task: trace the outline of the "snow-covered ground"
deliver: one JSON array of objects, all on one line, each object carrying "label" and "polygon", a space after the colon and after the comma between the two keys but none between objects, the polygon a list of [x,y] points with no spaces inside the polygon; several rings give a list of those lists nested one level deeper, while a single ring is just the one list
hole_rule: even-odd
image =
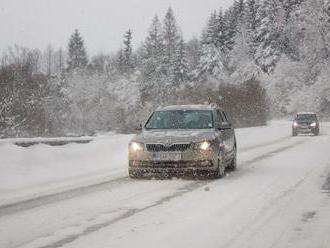
[{"label": "snow-covered ground", "polygon": [[27,148],[18,147],[8,142],[0,145],[0,247],[73,247],[77,248],[94,247],[251,247],[330,247],[330,152],[330,123],[322,123],[320,137],[307,136],[291,137],[291,123],[286,121],[273,121],[269,126],[242,129],[236,130],[238,144],[239,170],[219,180],[132,180],[127,177],[127,144],[132,135],[114,135],[97,137],[89,144],[70,144],[60,147],[52,147],[45,145],[38,145]]},{"label": "snow-covered ground", "polygon": [[[87,144],[77,144],[73,143],[62,146],[52,146],[41,144],[25,148],[14,145],[15,139],[0,143],[0,204],[12,200],[18,200],[18,197],[34,195],[44,193],[48,193],[60,190],[65,190],[69,187],[78,187],[82,184],[91,184],[101,180],[107,180],[115,174],[117,177],[118,172],[122,172],[127,165],[127,145],[132,135],[104,135],[96,138],[91,142]],[[23,139],[17,139],[22,143]],[[23,141],[31,141],[27,139]]]}]

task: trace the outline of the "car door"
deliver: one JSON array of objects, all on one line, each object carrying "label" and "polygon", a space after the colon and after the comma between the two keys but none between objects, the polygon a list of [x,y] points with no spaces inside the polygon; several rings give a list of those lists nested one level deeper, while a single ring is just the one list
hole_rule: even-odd
[{"label": "car door", "polygon": [[228,159],[230,159],[233,157],[235,150],[235,135],[234,130],[224,111],[221,110],[220,112],[223,120],[224,120],[222,126],[224,127],[222,128],[224,131],[226,136],[227,144],[227,151]]},{"label": "car door", "polygon": [[229,127],[230,125],[226,122],[225,117],[220,109],[219,108],[216,112],[217,126],[216,130],[221,143],[223,144],[223,149],[225,157],[226,162],[229,158],[231,150],[230,145],[231,147],[231,142],[230,138],[231,132]]}]

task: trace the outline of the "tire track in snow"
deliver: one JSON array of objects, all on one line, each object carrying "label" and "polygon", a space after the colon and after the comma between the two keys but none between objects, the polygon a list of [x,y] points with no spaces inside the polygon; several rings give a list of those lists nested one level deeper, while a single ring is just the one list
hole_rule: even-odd
[{"label": "tire track in snow", "polygon": [[[142,208],[132,208],[127,210],[120,215],[112,219],[105,222],[92,225],[88,227],[79,233],[72,234],[60,240],[50,244],[41,246],[38,246],[38,248],[57,248],[61,247],[78,239],[83,236],[93,233],[99,230],[117,223],[121,221],[151,208],[159,206],[174,199],[182,196],[197,189],[201,188],[210,182],[210,180],[198,180],[200,181],[195,181],[177,190],[175,193],[161,198],[155,202]],[[29,243],[21,246],[23,247],[26,245],[30,248]],[[40,239],[47,239],[47,237],[40,237]]]},{"label": "tire track in snow", "polygon": [[[0,206],[0,219],[2,216],[11,215],[23,211],[49,204],[70,199],[88,194],[94,193],[98,191],[106,189],[108,187],[121,185],[125,183],[134,182],[129,179],[128,176],[117,178],[90,185],[52,194],[40,196],[25,200]],[[290,145],[285,146],[271,151],[244,162],[244,166],[252,164],[260,160],[265,159],[275,154],[286,150],[306,141],[302,140]],[[248,147],[243,148],[238,152],[245,152],[255,150],[259,148],[276,144],[290,139],[289,135],[272,141]]]},{"label": "tire track in snow", "polygon": [[[194,181],[186,186],[185,186],[172,194],[161,198],[157,201],[145,207],[141,208],[133,208],[129,209],[119,216],[105,222],[92,225],[88,227],[79,233],[72,234],[62,239],[47,245],[37,246],[37,248],[57,248],[62,247],[67,244],[73,242],[81,237],[85,236],[100,230],[101,229],[108,227],[128,218],[145,211],[151,208],[159,206],[174,199],[201,188],[214,181],[214,180],[201,180],[197,181]],[[250,165],[263,160],[274,156],[281,152],[295,147],[308,141],[308,139],[297,141],[289,145],[275,149],[267,153],[261,155],[244,163],[244,165]],[[46,236],[42,238],[47,238]]]},{"label": "tire track in snow", "polygon": [[118,178],[96,184],[86,186],[66,191],[48,195],[42,196],[21,201],[13,203],[0,206],[0,219],[2,216],[11,215],[23,211],[49,204],[70,199],[84,195],[93,193],[98,191],[103,190],[110,186],[117,186],[126,183],[130,181],[128,177],[122,177]]},{"label": "tire track in snow", "polygon": [[300,145],[308,141],[309,140],[301,140],[294,143],[281,147],[266,153],[244,162],[244,165],[250,165],[255,163],[261,160],[266,159],[275,155],[286,150],[296,147],[298,145]]},{"label": "tire track in snow", "polygon": [[286,136],[284,137],[283,137],[269,141],[270,142],[264,142],[256,145],[240,148],[238,146],[238,151],[241,152],[245,152],[253,150],[260,148],[264,148],[262,147],[273,145],[279,143],[283,141],[288,140],[292,137],[290,136]]}]

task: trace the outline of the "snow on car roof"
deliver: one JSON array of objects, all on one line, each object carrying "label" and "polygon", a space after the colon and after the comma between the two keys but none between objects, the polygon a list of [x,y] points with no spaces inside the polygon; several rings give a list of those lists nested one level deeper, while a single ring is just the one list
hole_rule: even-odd
[{"label": "snow on car roof", "polygon": [[314,112],[298,112],[297,115],[307,115],[316,114]]},{"label": "snow on car roof", "polygon": [[211,105],[174,105],[163,107],[158,108],[157,111],[161,111],[178,110],[212,110],[218,106],[214,104],[209,104]]}]

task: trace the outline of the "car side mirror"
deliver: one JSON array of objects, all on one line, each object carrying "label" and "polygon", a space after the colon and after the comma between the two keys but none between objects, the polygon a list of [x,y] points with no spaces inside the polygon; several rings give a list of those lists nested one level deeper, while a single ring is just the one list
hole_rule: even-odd
[{"label": "car side mirror", "polygon": [[228,122],[223,122],[222,125],[220,125],[218,129],[220,130],[224,130],[231,129],[232,128],[232,124]]},{"label": "car side mirror", "polygon": [[135,126],[135,130],[138,131],[142,131],[142,124],[139,124],[136,128]]}]

